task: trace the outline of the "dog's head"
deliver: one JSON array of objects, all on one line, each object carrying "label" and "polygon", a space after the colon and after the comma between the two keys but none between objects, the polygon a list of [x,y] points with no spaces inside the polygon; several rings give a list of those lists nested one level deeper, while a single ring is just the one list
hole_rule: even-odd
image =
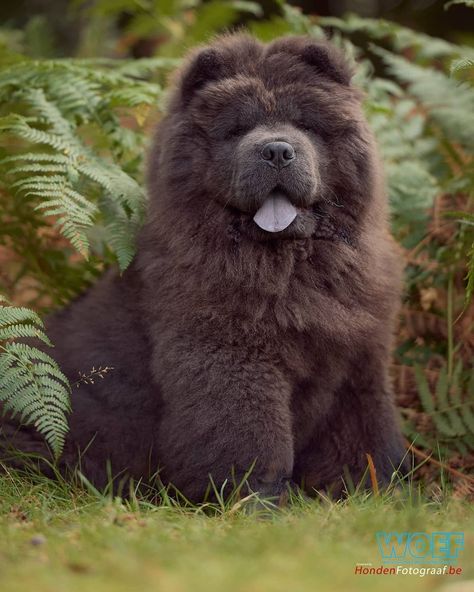
[{"label": "dog's head", "polygon": [[341,215],[347,227],[366,208],[373,174],[373,148],[360,105],[360,94],[350,83],[352,72],[342,54],[329,43],[302,37],[283,38],[265,46],[250,37],[238,35],[225,37],[191,55],[179,74],[177,86],[158,137],[158,149],[150,164],[152,181],[156,172],[177,199],[187,199],[205,209],[209,201],[229,210],[239,222],[241,230],[256,239],[307,237],[315,235],[322,219]]}]

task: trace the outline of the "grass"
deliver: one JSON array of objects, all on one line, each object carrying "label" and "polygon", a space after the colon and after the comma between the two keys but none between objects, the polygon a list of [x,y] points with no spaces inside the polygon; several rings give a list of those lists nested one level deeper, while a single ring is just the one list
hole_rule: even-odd
[{"label": "grass", "polygon": [[[454,590],[450,586],[465,580],[474,580],[474,510],[472,506],[445,493],[436,501],[419,495],[414,485],[377,498],[364,494],[352,496],[342,503],[296,499],[284,510],[268,510],[262,514],[247,512],[235,507],[182,508],[168,501],[158,507],[137,499],[127,502],[30,475],[23,475],[9,470],[0,475],[0,591],[5,592],[127,592],[157,590],[161,592],[220,591],[271,592],[385,590]],[[465,531],[465,548],[458,565],[464,568],[462,576],[355,576],[354,570],[356,563],[371,563],[376,567],[382,563],[375,539],[376,530],[417,531]]]}]

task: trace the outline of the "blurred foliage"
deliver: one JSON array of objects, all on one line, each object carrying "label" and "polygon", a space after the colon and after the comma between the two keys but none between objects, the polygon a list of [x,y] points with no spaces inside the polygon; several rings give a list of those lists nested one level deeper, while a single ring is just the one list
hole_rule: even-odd
[{"label": "blurred foliage", "polygon": [[[377,137],[385,164],[394,231],[406,261],[406,293],[397,339],[394,378],[407,437],[423,448],[437,449],[454,464],[474,467],[474,435],[472,417],[474,406],[474,314],[471,302],[474,291],[474,128],[473,49],[420,33],[392,22],[349,15],[345,18],[309,16],[281,1],[277,12],[264,13],[258,3],[235,1],[222,2],[191,0],[76,0],[74,7],[83,24],[76,58],[56,59],[45,21],[33,20],[22,30],[0,30],[0,290],[17,304],[24,304],[43,311],[66,302],[92,282],[115,259],[123,270],[133,256],[133,235],[141,222],[144,208],[143,175],[145,141],[162,108],[166,75],[187,48],[211,38],[216,32],[242,25],[265,42],[283,34],[329,35],[359,64],[355,81],[366,93],[365,110]],[[8,346],[18,337],[14,333],[1,337]],[[135,60],[116,57],[149,56]]]},{"label": "blurred foliage", "polygon": [[[261,16],[262,10],[258,3],[242,0],[212,0],[205,2],[198,0],[145,0],[133,2],[126,0],[97,0],[92,3],[87,0],[76,0],[76,6],[85,6],[87,15],[94,30],[102,28],[106,30],[115,22],[120,31],[119,48],[120,53],[129,52],[140,58],[158,47],[161,56],[179,56],[187,49],[199,43],[206,41],[213,32],[220,31],[232,25],[243,15]],[[82,54],[98,55],[101,51],[101,39],[87,35],[83,38],[79,51]]]}]

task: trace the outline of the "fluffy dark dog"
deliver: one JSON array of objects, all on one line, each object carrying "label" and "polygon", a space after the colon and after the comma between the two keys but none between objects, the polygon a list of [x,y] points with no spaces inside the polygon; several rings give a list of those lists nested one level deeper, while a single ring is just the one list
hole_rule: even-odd
[{"label": "fluffy dark dog", "polygon": [[[266,495],[279,495],[289,479],[309,490],[325,488],[339,492],[346,466],[355,482],[362,477],[367,464],[366,453],[372,454],[379,480],[387,482],[404,455],[387,374],[394,322],[398,307],[400,287],[400,260],[388,231],[386,198],[373,139],[362,114],[359,93],[350,83],[351,71],[341,54],[331,45],[306,38],[283,38],[265,46],[247,36],[227,36],[193,53],[179,73],[166,115],[159,126],[149,162],[149,211],[134,263],[123,276],[110,272],[91,290],[49,321],[47,330],[56,346],[54,355],[70,379],[101,365],[114,368],[103,379],[74,390],[71,428],[62,462],[69,467],[77,462],[80,450],[81,469],[95,485],[105,485],[109,460],[113,472],[145,480],[159,468],[162,481],[173,484],[191,500],[202,500],[211,475],[218,488],[226,479],[239,481],[253,464],[249,487]],[[31,428],[18,430],[11,421],[3,426],[7,439],[26,451],[43,451],[41,439]]]}]

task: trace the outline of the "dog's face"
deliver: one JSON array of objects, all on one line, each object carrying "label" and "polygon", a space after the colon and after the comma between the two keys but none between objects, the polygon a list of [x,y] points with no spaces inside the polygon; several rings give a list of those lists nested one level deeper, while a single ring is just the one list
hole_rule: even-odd
[{"label": "dog's face", "polygon": [[168,167],[174,171],[169,180],[179,190],[187,191],[191,177],[194,190],[233,212],[243,231],[255,239],[308,237],[314,234],[322,217],[331,209],[360,207],[361,193],[367,184],[370,146],[359,104],[359,94],[350,85],[351,72],[342,57],[333,47],[303,38],[285,38],[265,47],[249,37],[228,37],[213,47],[201,50],[183,71],[178,90],[170,109],[171,122],[161,147]]}]

